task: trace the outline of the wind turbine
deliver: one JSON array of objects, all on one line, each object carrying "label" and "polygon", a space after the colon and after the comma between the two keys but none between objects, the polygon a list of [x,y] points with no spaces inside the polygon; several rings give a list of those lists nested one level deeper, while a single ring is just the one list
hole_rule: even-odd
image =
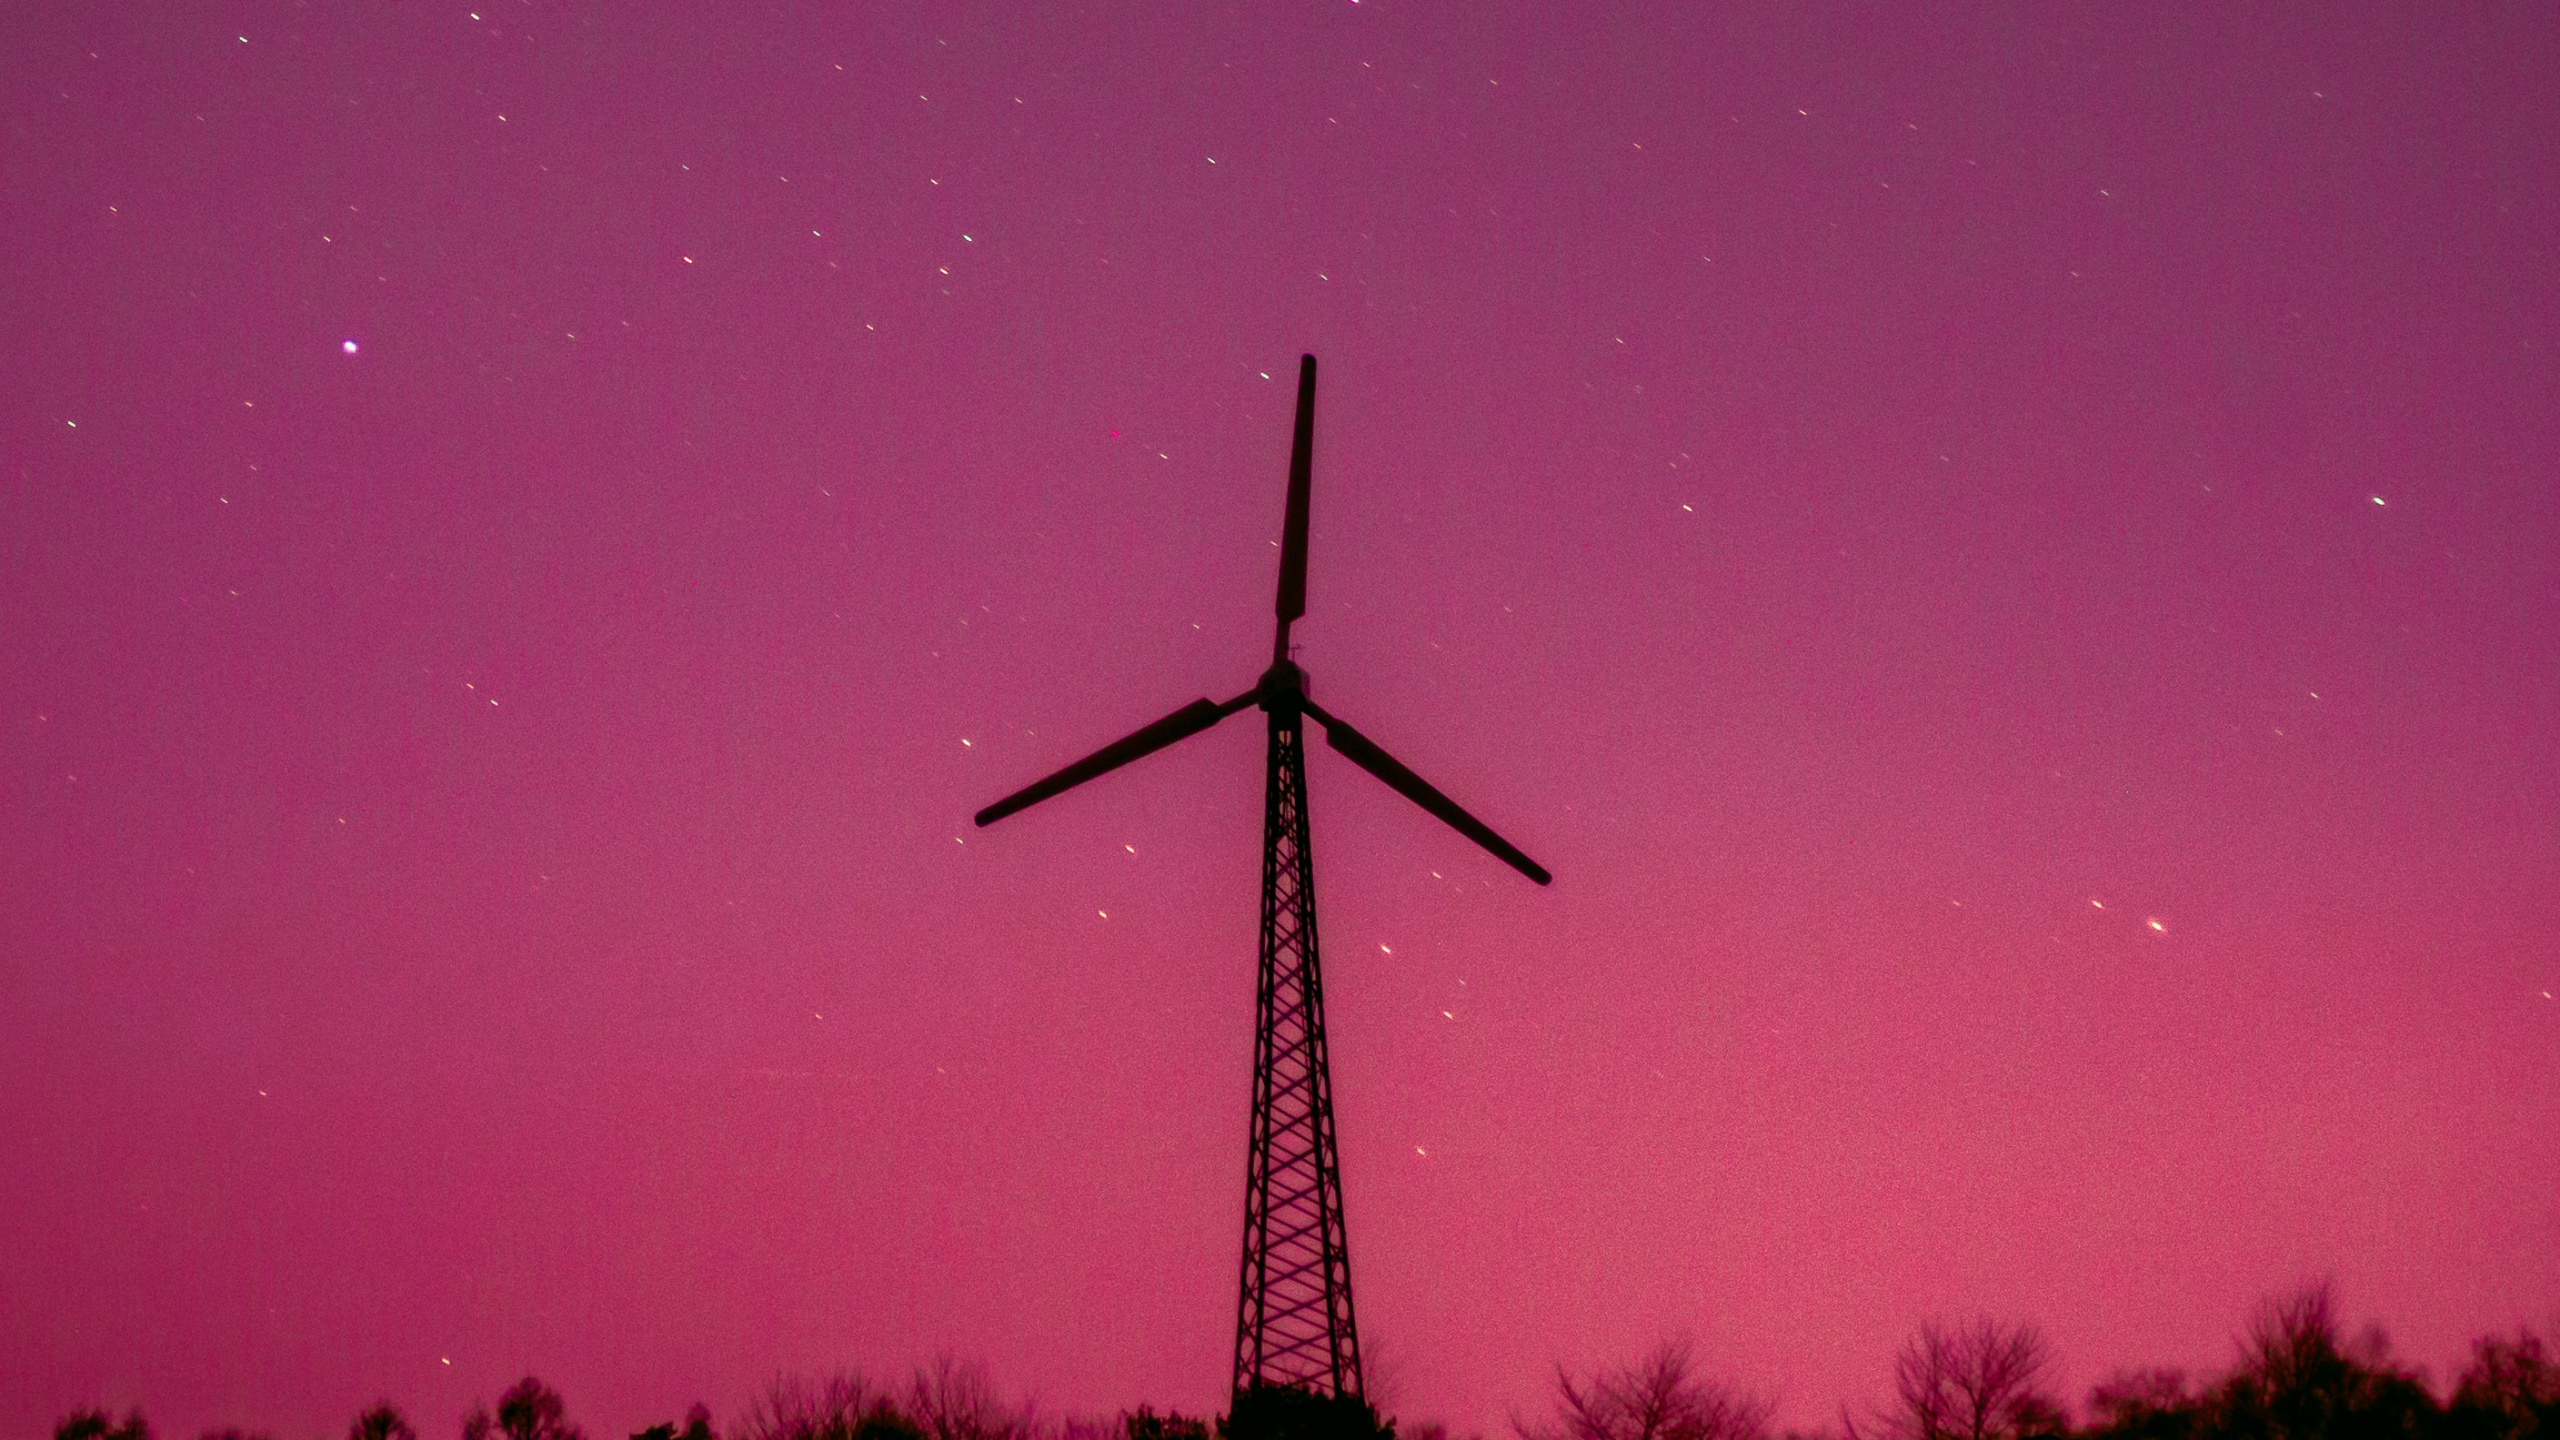
[{"label": "wind turbine", "polygon": [[1247,706],[1258,706],[1269,718],[1253,1106],[1234,1374],[1237,1395],[1258,1387],[1287,1387],[1357,1399],[1364,1397],[1345,1238],[1324,1026],[1305,782],[1302,717],[1313,716],[1334,749],[1542,886],[1551,874],[1348,724],[1307,697],[1304,674],[1291,658],[1290,625],[1304,615],[1315,360],[1308,354],[1301,363],[1282,545],[1273,661],[1252,689],[1222,703],[1203,698],[976,813],[980,828],[1209,728]]}]

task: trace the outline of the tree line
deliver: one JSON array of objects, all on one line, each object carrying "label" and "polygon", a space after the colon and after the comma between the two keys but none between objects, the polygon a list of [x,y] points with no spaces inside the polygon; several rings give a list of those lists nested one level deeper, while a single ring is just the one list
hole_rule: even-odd
[{"label": "tree line", "polygon": [[[1559,1365],[1545,1414],[1512,1416],[1516,1440],[2560,1440],[2560,1368],[2533,1330],[2478,1338],[2468,1365],[2441,1396],[2422,1372],[2397,1360],[2379,1327],[2345,1333],[2329,1285],[2315,1284],[2262,1304],[2240,1336],[2235,1359],[2223,1373],[2198,1377],[2163,1368],[2120,1370],[2093,1388],[2076,1416],[2052,1387],[2053,1350],[2034,1325],[1986,1318],[1925,1322],[1897,1352],[1892,1396],[1862,1412],[1843,1407],[1830,1427],[1774,1432],[1774,1403],[1703,1371],[1688,1340],[1668,1340],[1640,1358],[1577,1374]],[[706,1406],[636,1433],[631,1440],[1212,1440],[1396,1440],[1396,1423],[1365,1403],[1285,1390],[1246,1391],[1227,1414],[1195,1418],[1142,1406],[1110,1418],[1047,1415],[1004,1399],[981,1366],[944,1357],[914,1370],[903,1384],[877,1385],[854,1373],[774,1378],[732,1426],[716,1429]],[[587,1440],[556,1391],[531,1375],[461,1419],[461,1440]],[[138,1409],[121,1420],[87,1407],[61,1419],[54,1440],[155,1440]],[[385,1400],[354,1417],[346,1440],[420,1440],[403,1412]],[[1450,1440],[1443,1425],[1411,1424],[1406,1440]],[[217,1429],[200,1440],[270,1440],[238,1429]]]},{"label": "tree line", "polygon": [[2172,1369],[2120,1370],[2092,1388],[2077,1420],[2052,1388],[2053,1351],[2034,1325],[1987,1319],[1925,1322],[1897,1352],[1892,1397],[1860,1414],[1843,1406],[1833,1427],[1772,1436],[1770,1402],[1698,1372],[1688,1342],[1668,1342],[1640,1360],[1579,1377],[1558,1369],[1552,1417],[1512,1422],[1520,1440],[2560,1440],[2560,1368],[2531,1329],[2476,1339],[2469,1364],[2441,1399],[2421,1372],[2396,1360],[2378,1326],[2349,1337],[2340,1326],[2332,1289],[2324,1282],[2262,1304],[2240,1337],[2235,1361],[2219,1375],[2194,1378]]}]

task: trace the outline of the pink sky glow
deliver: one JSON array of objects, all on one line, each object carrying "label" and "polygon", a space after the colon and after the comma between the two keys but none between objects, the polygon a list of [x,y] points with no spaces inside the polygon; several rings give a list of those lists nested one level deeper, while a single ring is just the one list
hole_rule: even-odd
[{"label": "pink sky glow", "polygon": [[0,24],[0,675],[0,1436],[38,1436],[73,1405],[140,1406],[170,1440],[220,1424],[323,1437],[387,1396],[433,1440],[531,1370],[602,1440],[708,1402],[725,1422],[777,1371],[894,1370],[949,1350],[1056,1410],[1220,1406],[1234,1321],[1252,1018],[1261,733],[1236,722],[982,832],[972,810],[1191,699],[1241,691],[1266,661],[1295,367],[1320,356],[1309,613],[1296,632],[1316,695],[1556,872],[1541,891],[1321,747],[1309,778],[1354,1283],[1396,1414],[1498,1436],[1553,1373],[1693,1334],[1701,1361],[1811,1425],[1885,1392],[1895,1345],[1926,1317],[1989,1313],[2045,1328],[2069,1399],[2120,1364],[2218,1369],[2256,1301],[2317,1275],[2443,1383],[2481,1332],[2560,1317],[2560,12],[2546,6],[955,5],[25,5]]}]

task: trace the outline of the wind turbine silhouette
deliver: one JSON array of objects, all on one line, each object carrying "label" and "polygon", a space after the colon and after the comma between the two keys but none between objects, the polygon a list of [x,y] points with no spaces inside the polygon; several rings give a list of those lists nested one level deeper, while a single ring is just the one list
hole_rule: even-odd
[{"label": "wind turbine silhouette", "polygon": [[1308,699],[1304,674],[1290,657],[1290,626],[1304,615],[1315,357],[1302,357],[1285,515],[1272,663],[1253,688],[1221,704],[1203,698],[976,813],[980,828],[1195,734],[1252,704],[1266,712],[1269,733],[1253,1105],[1234,1373],[1236,1394],[1258,1387],[1293,1387],[1335,1396],[1364,1397],[1346,1248],[1323,1015],[1305,783],[1302,717],[1315,717],[1333,748],[1542,886],[1552,875],[1355,729]]}]

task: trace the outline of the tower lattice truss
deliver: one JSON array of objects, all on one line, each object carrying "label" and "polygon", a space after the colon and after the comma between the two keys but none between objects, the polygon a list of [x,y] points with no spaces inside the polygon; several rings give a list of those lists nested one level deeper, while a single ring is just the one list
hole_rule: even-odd
[{"label": "tower lattice truss", "polygon": [[1238,1392],[1258,1384],[1298,1386],[1326,1394],[1363,1394],[1346,1247],[1322,1005],[1300,713],[1270,713],[1256,1048],[1244,1249],[1234,1380]]}]

